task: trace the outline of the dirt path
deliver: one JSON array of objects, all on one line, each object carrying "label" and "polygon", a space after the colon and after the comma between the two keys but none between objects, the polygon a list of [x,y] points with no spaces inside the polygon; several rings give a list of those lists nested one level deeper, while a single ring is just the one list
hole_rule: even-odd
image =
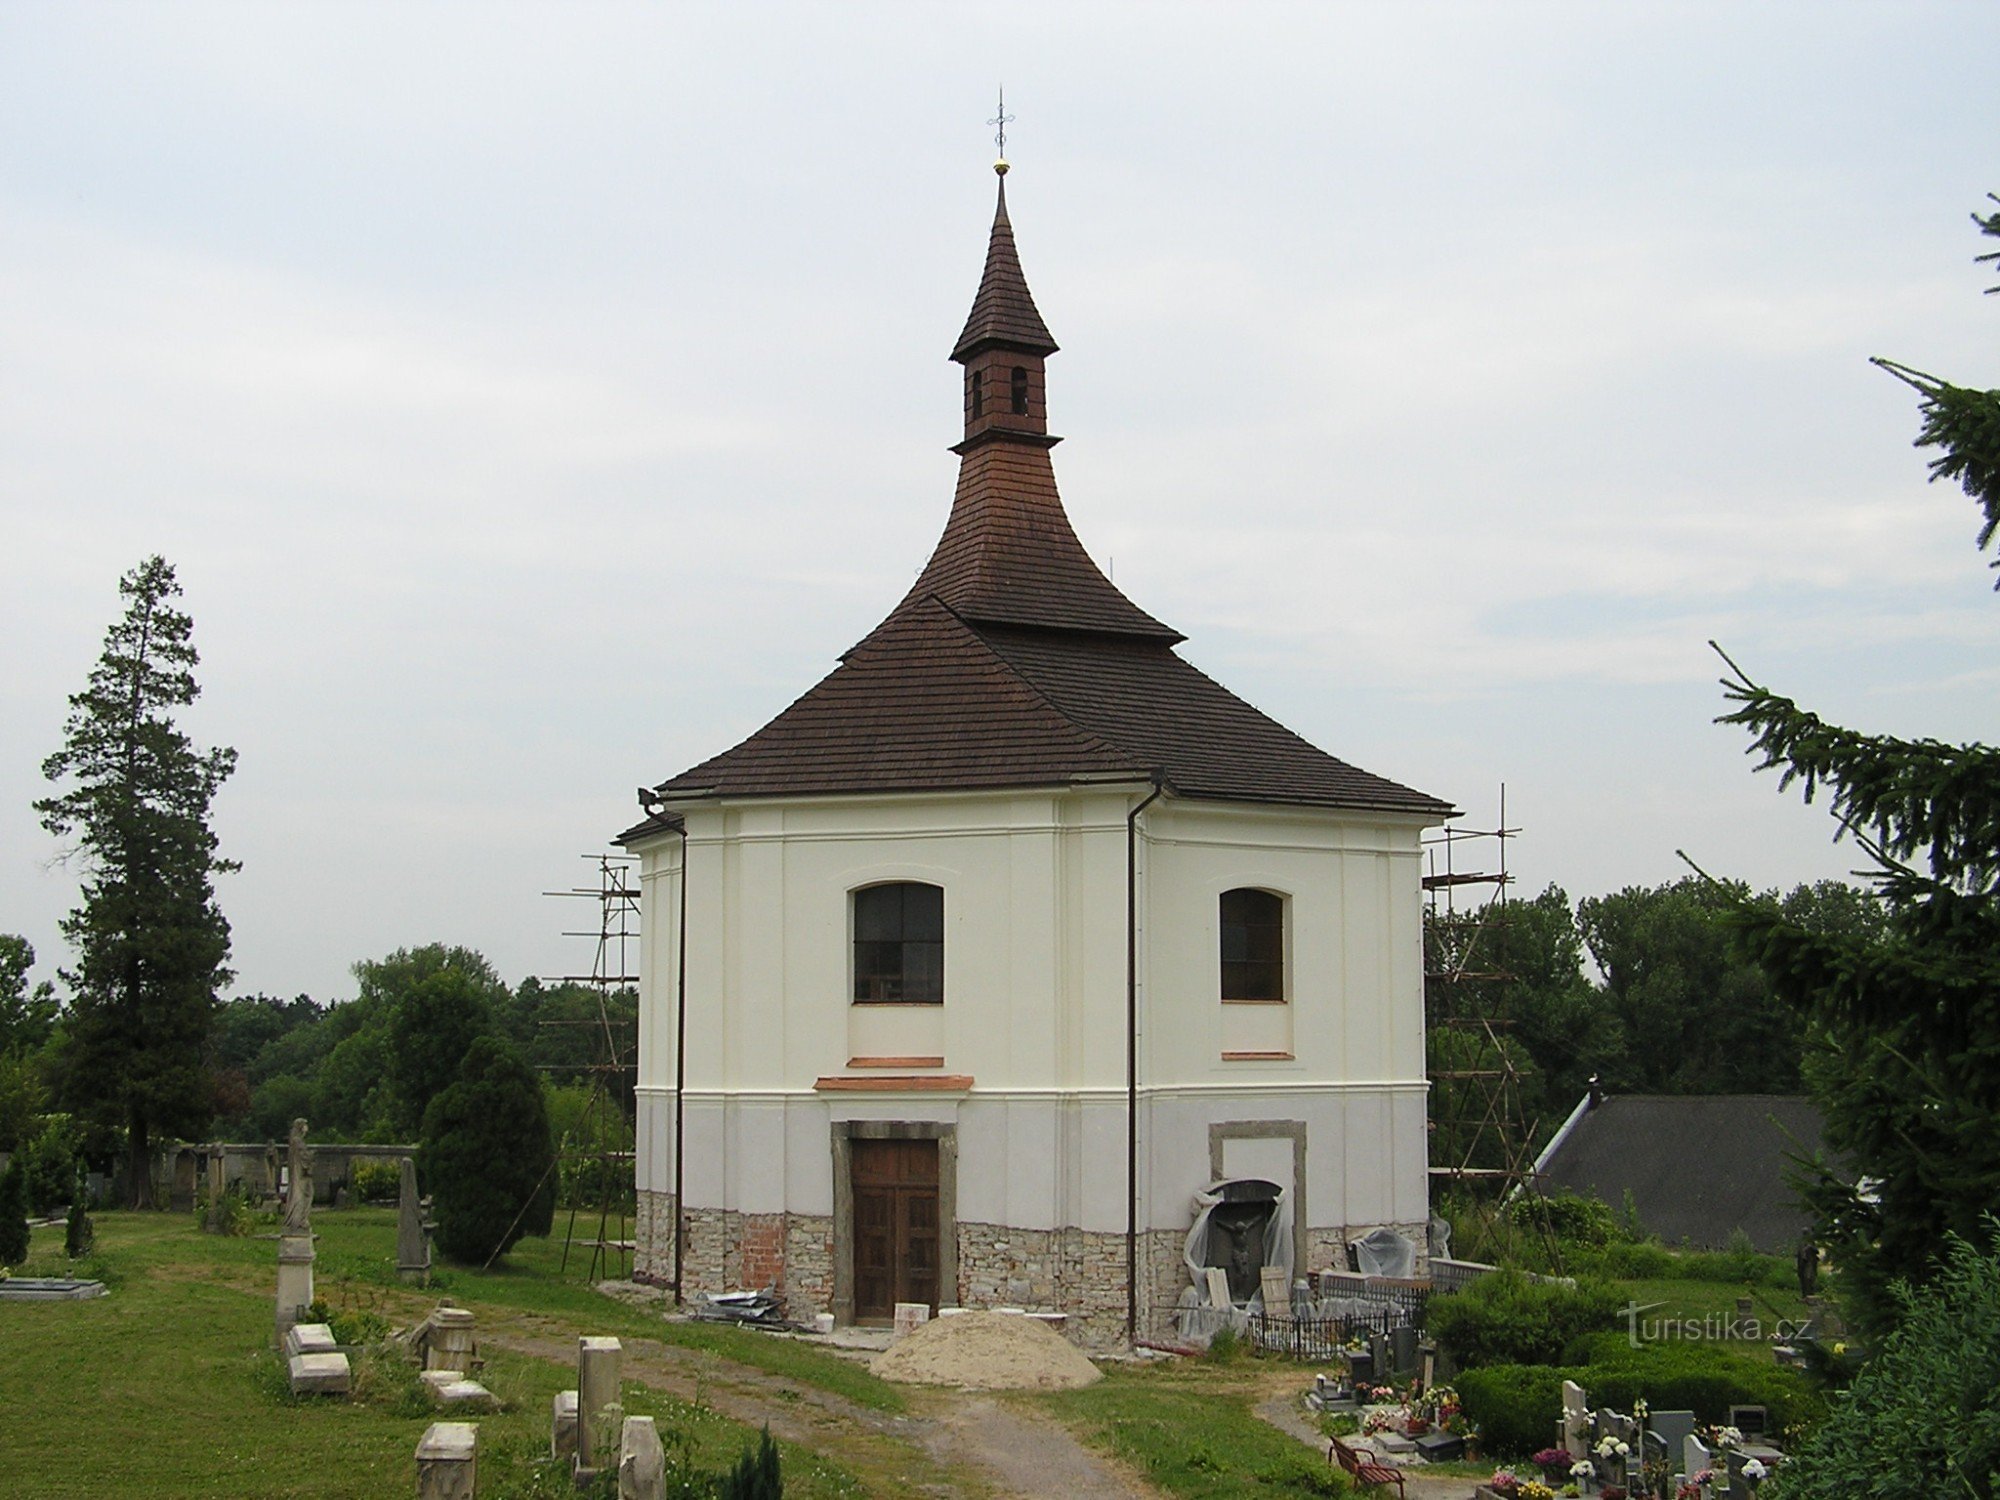
[{"label": "dirt path", "polygon": [[934,1424],[946,1450],[980,1465],[998,1480],[1003,1494],[1040,1497],[1109,1497],[1113,1500],[1149,1500],[1160,1493],[1113,1461],[1082,1446],[1066,1430],[1046,1420],[1004,1406],[989,1396],[961,1392],[939,1411]]},{"label": "dirt path", "polygon": [[[924,1389],[909,1389],[910,1411],[888,1414],[717,1356],[641,1338],[626,1338],[623,1375],[754,1427],[768,1423],[775,1436],[813,1450],[860,1473],[894,1471],[914,1492],[959,1497],[1107,1496],[1114,1500],[1149,1500],[1158,1495],[1113,1462],[1086,1449],[1059,1424],[1005,1407],[987,1395]],[[574,1360],[575,1339],[557,1319],[482,1316],[481,1344],[559,1363]]]}]

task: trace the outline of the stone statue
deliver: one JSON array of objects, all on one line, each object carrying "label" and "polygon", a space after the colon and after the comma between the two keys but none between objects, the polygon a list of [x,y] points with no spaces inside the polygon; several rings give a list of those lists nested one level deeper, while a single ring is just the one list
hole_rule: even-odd
[{"label": "stone statue", "polygon": [[310,1216],[313,1194],[312,1171],[312,1154],[305,1145],[308,1123],[303,1117],[292,1121],[288,1145],[288,1161],[290,1184],[286,1198],[282,1232],[288,1235],[310,1235]]}]

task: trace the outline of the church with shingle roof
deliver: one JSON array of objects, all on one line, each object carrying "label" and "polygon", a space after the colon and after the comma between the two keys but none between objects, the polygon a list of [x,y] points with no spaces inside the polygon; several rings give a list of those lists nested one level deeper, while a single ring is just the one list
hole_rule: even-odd
[{"label": "church with shingle roof", "polygon": [[1044,369],[1056,350],[1015,250],[1003,163],[981,284],[951,357],[965,372],[959,480],[940,541],[909,593],[819,682],[745,741],[640,793],[647,817],[620,838],[640,858],[645,922],[638,1101],[639,1272],[683,1291],[778,1288],[796,1319],[827,1311],[840,1323],[888,1320],[899,1303],[1019,1307],[1064,1317],[1074,1337],[1098,1345],[1152,1335],[1200,1278],[1187,1242],[1196,1193],[1223,1179],[1266,1183],[1274,1192],[1262,1259],[1293,1274],[1334,1263],[1344,1238],[1386,1225],[1417,1235],[1428,1220],[1418,841],[1449,805],[1328,755],[1231,693],[1176,653],[1183,636],[1130,601],[1092,562],[1068,521],[1054,478]]}]

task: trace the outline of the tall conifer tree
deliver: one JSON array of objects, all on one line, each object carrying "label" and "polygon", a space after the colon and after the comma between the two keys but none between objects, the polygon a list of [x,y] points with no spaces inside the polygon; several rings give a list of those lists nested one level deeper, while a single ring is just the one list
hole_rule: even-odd
[{"label": "tall conifer tree", "polygon": [[[1984,1239],[1979,1220],[2000,1198],[2000,749],[1866,735],[1831,724],[1733,670],[1723,686],[1736,707],[1721,720],[1749,728],[1763,767],[1780,768],[1782,784],[1801,782],[1806,800],[1825,790],[1835,817],[1869,855],[1888,920],[1882,937],[1815,933],[1775,912],[1744,905],[1736,917],[1780,994],[1812,1018],[1823,1038],[1806,1069],[1827,1116],[1826,1140],[1864,1180],[1823,1173],[1808,1191],[1829,1242],[1841,1259],[1862,1323],[1883,1332],[1897,1317],[1888,1286],[1898,1277],[1920,1283],[1936,1272],[1950,1231],[1975,1244]],[[1918,444],[1939,449],[1931,476],[1959,481],[1984,513],[1977,545],[1984,551],[2000,529],[2000,391],[1967,389],[1886,361],[1876,361],[1919,390],[1922,422]],[[1984,234],[2000,239],[2000,213],[1974,218]]]},{"label": "tall conifer tree", "polygon": [[72,990],[70,1065],[62,1087],[72,1110],[103,1125],[126,1128],[131,1201],[142,1207],[148,1200],[150,1144],[155,1131],[195,1132],[207,1124],[210,1102],[203,1055],[219,986],[228,980],[229,927],[214,898],[213,876],[236,866],[219,858],[209,819],[212,798],[235,764],[231,748],[197,749],[174,718],[198,696],[191,618],[171,603],[181,592],[170,563],[154,555],[120,580],[127,611],[107,632],[104,649],[84,691],[71,697],[62,748],[44,761],[44,775],[64,790],[34,804],[48,832],[69,840],[82,868],[82,900],[61,926],[75,953],[75,967],[62,975]]}]

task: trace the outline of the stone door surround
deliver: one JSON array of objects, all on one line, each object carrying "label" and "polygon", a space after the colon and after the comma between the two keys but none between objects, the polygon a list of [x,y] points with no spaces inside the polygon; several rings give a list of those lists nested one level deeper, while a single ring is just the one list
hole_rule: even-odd
[{"label": "stone door surround", "polygon": [[853,1140],[935,1140],[938,1144],[937,1224],[938,1243],[938,1297],[940,1305],[952,1305],[958,1301],[958,1263],[956,1205],[957,1140],[955,1123],[874,1121],[839,1121],[830,1125],[833,1184],[833,1286],[832,1313],[838,1326],[850,1326],[854,1320],[854,1209],[852,1172]]}]

